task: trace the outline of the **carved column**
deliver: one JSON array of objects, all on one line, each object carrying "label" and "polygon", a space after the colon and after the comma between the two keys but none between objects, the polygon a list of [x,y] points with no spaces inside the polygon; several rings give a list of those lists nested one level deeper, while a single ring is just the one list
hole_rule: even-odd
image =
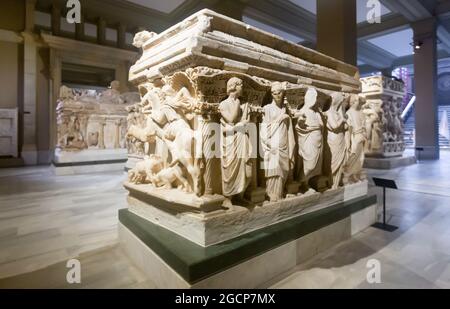
[{"label": "carved column", "polygon": [[120,134],[121,120],[119,119],[114,122],[115,126],[115,133],[114,144],[114,148],[117,149],[121,148],[120,145]]},{"label": "carved column", "polygon": [[106,120],[102,118],[99,122],[100,129],[99,136],[99,149],[105,149],[105,135],[104,133],[106,124]]},{"label": "carved column", "polygon": [[221,165],[220,156],[217,156],[217,151],[220,150],[220,124],[219,115],[210,114],[203,116],[200,120],[200,124],[203,141],[203,154],[205,162],[203,180],[204,181],[205,195],[221,194],[222,192],[221,182],[216,180],[221,178]]},{"label": "carved column", "polygon": [[259,136],[260,132],[259,131],[259,123],[261,123],[262,116],[259,112],[252,114],[251,119],[252,124],[255,125],[257,132],[253,132],[257,135],[253,139],[250,135],[250,142],[252,143],[253,151],[255,155],[251,160],[252,164],[252,175],[251,182],[248,189],[246,193],[247,197],[251,202],[256,204],[263,203],[265,200],[266,190],[260,186],[259,180],[259,168],[261,161],[259,155]]},{"label": "carved column", "polygon": [[87,140],[87,132],[88,120],[89,116],[87,115],[83,115],[79,117],[80,124],[80,128],[83,139],[87,146],[88,141]]}]

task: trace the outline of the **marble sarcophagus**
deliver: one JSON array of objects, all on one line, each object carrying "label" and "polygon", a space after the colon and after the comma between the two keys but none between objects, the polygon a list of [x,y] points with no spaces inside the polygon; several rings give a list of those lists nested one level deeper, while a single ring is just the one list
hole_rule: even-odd
[{"label": "marble sarcophagus", "polygon": [[127,108],[140,99],[137,93],[120,94],[117,82],[113,82],[111,88],[102,92],[87,90],[74,90],[62,85],[56,111],[57,117],[57,142],[54,159],[55,170],[57,174],[74,174],[105,170],[123,169],[127,158],[128,143],[126,138],[128,113]]},{"label": "marble sarcophagus", "polygon": [[207,246],[229,240],[249,232],[302,214],[311,210],[330,206],[338,202],[367,195],[367,183],[362,169],[366,140],[365,116],[362,109],[364,101],[359,95],[361,88],[357,68],[209,10],[203,10],[160,34],[144,31],[136,35],[134,45],[143,50],[141,58],[130,68],[129,80],[139,88],[141,102],[135,105],[131,118],[140,120],[130,125],[127,135],[140,149],[143,158],[130,171],[125,187],[128,191],[129,210],[202,246]]},{"label": "marble sarcophagus", "polygon": [[362,95],[366,100],[363,110],[366,117],[366,131],[368,139],[366,145],[366,156],[371,157],[389,158],[390,157],[401,157],[405,151],[404,134],[404,124],[401,116],[402,112],[403,102],[406,92],[404,83],[384,76],[372,76],[361,79],[362,85]]},{"label": "marble sarcophagus", "polygon": [[[134,162],[124,186],[128,191],[128,208],[119,212],[119,232],[121,243],[131,258],[162,287],[251,287],[294,266],[296,262],[315,254],[330,244],[324,244],[326,227],[342,240],[373,224],[376,218],[376,198],[367,196],[367,183],[363,167],[366,142],[366,128],[358,69],[352,66],[209,10],[202,10],[160,34],[143,31],[135,36],[134,45],[142,50],[142,56],[130,69],[129,79],[139,90],[142,100],[130,108],[127,137]],[[247,272],[244,280],[234,280],[243,271]],[[298,248],[299,243],[308,244],[308,250]],[[333,231],[336,227],[343,228],[345,233]]]}]

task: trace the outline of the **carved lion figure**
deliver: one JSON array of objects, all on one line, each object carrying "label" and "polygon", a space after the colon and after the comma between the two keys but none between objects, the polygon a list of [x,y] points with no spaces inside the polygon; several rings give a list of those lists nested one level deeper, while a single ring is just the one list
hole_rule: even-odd
[{"label": "carved lion figure", "polygon": [[129,171],[128,175],[128,179],[131,183],[138,184],[142,184],[151,183],[153,177],[163,170],[164,166],[164,162],[163,162],[162,158],[156,155],[151,155],[142,161],[138,162],[134,168]]},{"label": "carved lion figure", "polygon": [[158,174],[154,175],[151,179],[152,184],[157,187],[161,187],[165,189],[172,189],[174,186],[181,190],[191,193],[192,191],[191,187],[186,179],[183,175],[183,171],[179,164],[160,171]]}]

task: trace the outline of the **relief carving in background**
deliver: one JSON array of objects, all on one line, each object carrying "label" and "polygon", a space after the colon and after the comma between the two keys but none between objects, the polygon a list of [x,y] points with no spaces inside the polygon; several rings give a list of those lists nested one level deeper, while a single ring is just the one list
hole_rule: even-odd
[{"label": "relief carving in background", "polygon": [[134,93],[121,94],[118,89],[120,85],[117,81],[113,81],[110,89],[99,93],[92,90],[77,90],[62,86],[60,90],[60,97],[57,104],[56,115],[57,113],[57,148],[63,151],[76,152],[89,149],[120,149],[127,148],[126,134],[127,128],[127,111],[134,102],[140,99],[138,95]]},{"label": "relief carving in background", "polygon": [[405,93],[405,88],[402,82],[382,76],[374,76],[361,79],[362,83],[362,96],[367,100],[363,107],[363,111],[366,118],[366,129],[368,141],[365,150],[367,156],[376,157],[391,157],[402,156],[405,149],[404,136],[404,123],[402,117],[403,100]]}]

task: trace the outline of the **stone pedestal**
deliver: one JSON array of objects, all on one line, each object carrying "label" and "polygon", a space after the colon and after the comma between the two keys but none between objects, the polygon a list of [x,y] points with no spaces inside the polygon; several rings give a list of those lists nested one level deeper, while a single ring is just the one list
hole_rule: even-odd
[{"label": "stone pedestal", "polygon": [[289,271],[305,261],[362,231],[377,221],[377,206],[376,197],[366,197],[337,203],[332,207],[324,208],[246,234],[232,240],[205,248],[187,240],[175,233],[150,222],[126,209],[119,211],[119,240],[121,246],[136,265],[160,288],[176,288],[180,289],[215,288],[238,289],[260,288],[271,279]]},{"label": "stone pedestal", "polygon": [[403,167],[413,165],[417,163],[417,160],[415,156],[405,156],[405,155],[400,157],[384,158],[376,158],[366,157],[364,164],[364,168],[372,169],[387,170]]}]

